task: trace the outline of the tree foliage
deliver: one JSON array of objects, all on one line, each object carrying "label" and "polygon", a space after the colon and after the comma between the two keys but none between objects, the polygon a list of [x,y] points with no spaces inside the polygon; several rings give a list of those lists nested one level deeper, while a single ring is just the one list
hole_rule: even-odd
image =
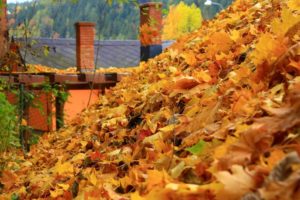
[{"label": "tree foliage", "polygon": [[[31,36],[38,37],[51,37],[54,35],[58,35],[62,38],[71,38],[75,36],[75,32],[73,26],[76,21],[94,21],[97,25],[97,38],[106,39],[138,39],[139,15],[139,8],[135,0],[108,1],[90,0],[89,1],[83,0],[61,0],[49,1],[41,0],[36,3],[27,3],[19,4],[16,10],[16,4],[8,4],[8,9],[11,14],[9,18],[11,30],[14,30],[13,35],[21,37],[24,30],[24,22],[29,25]],[[204,5],[204,1],[198,0],[184,0],[183,2],[188,5],[194,4],[202,9],[203,18],[211,18],[219,11],[219,7],[215,6],[208,7]],[[170,6],[178,4],[181,0],[162,0],[163,4],[163,14],[167,15]],[[215,2],[219,2],[225,7],[229,5],[232,0],[215,0]]]},{"label": "tree foliage", "polygon": [[180,2],[178,5],[174,6],[170,6],[170,8],[169,12],[164,21],[163,38],[164,39],[169,40],[176,39],[182,36],[182,35],[195,30],[201,26],[202,18],[201,14],[201,10],[194,4],[190,6],[184,3],[185,2]]}]

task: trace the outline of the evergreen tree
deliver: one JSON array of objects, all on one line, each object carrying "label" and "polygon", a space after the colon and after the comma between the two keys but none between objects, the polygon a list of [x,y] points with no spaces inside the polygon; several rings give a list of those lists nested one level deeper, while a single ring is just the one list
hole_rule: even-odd
[{"label": "evergreen tree", "polygon": [[[58,35],[62,38],[74,38],[75,36],[74,23],[78,21],[91,21],[96,23],[97,38],[103,39],[138,39],[139,21],[139,8],[136,3],[121,3],[130,1],[126,0],[122,0],[110,1],[111,5],[106,2],[108,1],[96,0],[45,0],[41,0],[35,3],[9,4],[7,9],[13,14],[8,17],[14,18],[15,23],[9,28],[16,31],[11,31],[11,35],[22,37],[22,32],[24,28],[24,24],[29,30],[30,36],[37,37],[51,37],[54,35]],[[194,4],[201,8],[204,19],[213,17],[220,9],[218,6],[211,6],[209,7],[204,5],[204,0],[183,0],[188,5]],[[163,12],[166,17],[169,11],[169,6],[178,4],[181,0],[155,0],[163,2]],[[216,0],[214,1],[220,3],[225,7],[229,5],[232,0]]]}]

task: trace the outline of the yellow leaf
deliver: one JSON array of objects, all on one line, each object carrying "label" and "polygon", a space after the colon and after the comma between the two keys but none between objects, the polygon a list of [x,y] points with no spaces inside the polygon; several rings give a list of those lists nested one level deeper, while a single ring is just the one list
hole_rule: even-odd
[{"label": "yellow leaf", "polygon": [[279,38],[275,38],[273,34],[269,33],[266,33],[261,35],[258,42],[257,42],[255,50],[252,55],[253,57],[253,61],[255,65],[259,65],[262,63],[266,61],[269,63],[271,63],[278,59],[278,57],[282,55],[286,50],[286,46],[283,37]]},{"label": "yellow leaf", "polygon": [[188,117],[192,117],[196,115],[201,109],[200,106],[196,105],[197,106],[190,107],[190,108],[185,110],[184,114]]},{"label": "yellow leaf", "polygon": [[245,130],[249,129],[249,125],[245,124],[240,124],[236,125],[236,129],[235,127],[236,131],[234,133],[235,136],[238,137],[239,137],[241,133],[247,131]]},{"label": "yellow leaf", "polygon": [[26,120],[22,118],[21,125],[23,126],[27,126],[28,124]]},{"label": "yellow leaf", "polygon": [[53,191],[50,191],[50,194],[52,198],[57,198],[59,196],[63,195],[64,191],[65,190],[59,189],[57,189]]},{"label": "yellow leaf", "polygon": [[54,167],[54,173],[60,174],[69,173],[73,173],[74,169],[73,170],[73,166],[70,162],[66,162],[62,163],[61,160],[59,160]]},{"label": "yellow leaf", "polygon": [[[281,17],[282,18],[276,18],[276,19],[272,21],[271,26],[273,32],[278,35],[281,36],[285,35],[289,29],[297,23],[300,22],[300,15],[296,15],[289,9],[285,8],[282,10]],[[296,0],[298,3],[299,4],[299,0]],[[290,1],[290,5],[291,3],[293,1]]]},{"label": "yellow leaf", "polygon": [[75,148],[76,145],[78,141],[76,139],[72,139],[66,149],[69,151],[70,151]]},{"label": "yellow leaf", "polygon": [[212,183],[208,184],[199,186],[199,188],[207,190],[205,189],[209,189],[214,191],[218,191],[222,189],[223,189],[224,186],[222,184],[218,183]]},{"label": "yellow leaf", "polygon": [[171,58],[171,59],[175,59],[178,54],[178,51],[175,49],[170,49],[169,54]]},{"label": "yellow leaf", "polygon": [[67,184],[57,184],[59,187],[66,191],[67,190],[69,189],[69,185]]},{"label": "yellow leaf", "polygon": [[200,102],[199,98],[193,97],[188,103],[186,106],[185,111],[184,109],[184,114],[188,117],[192,117],[196,114],[201,110]]},{"label": "yellow leaf", "polygon": [[230,38],[234,41],[236,42],[240,37],[240,32],[239,31],[234,29],[234,31],[233,29],[230,33]]},{"label": "yellow leaf", "polygon": [[22,165],[26,167],[29,167],[33,165],[30,161],[25,161]]},{"label": "yellow leaf", "polygon": [[174,130],[175,126],[176,125],[172,124],[170,125],[169,125],[159,129],[159,131],[164,132],[170,132]]},{"label": "yellow leaf", "polygon": [[193,66],[197,63],[197,61],[195,57],[192,53],[185,53],[187,54],[183,54],[182,56],[185,60],[188,65]]},{"label": "yellow leaf", "polygon": [[22,186],[18,191],[19,194],[26,194],[27,193],[26,188],[25,186]]},{"label": "yellow leaf", "polygon": [[228,55],[227,55],[222,52],[218,54],[216,54],[216,60],[220,61],[219,60],[227,59],[228,57]]},{"label": "yellow leaf", "polygon": [[167,77],[166,76],[164,73],[160,73],[159,72],[158,77],[162,79]]},{"label": "yellow leaf", "polygon": [[226,139],[225,143],[224,143],[216,148],[215,147],[214,154],[214,158],[217,159],[221,158],[222,157],[226,154],[228,147],[232,144],[238,141],[238,139],[237,138],[228,136]]},{"label": "yellow leaf", "polygon": [[153,119],[153,115],[148,115],[144,118],[146,118],[146,123],[152,133],[155,133],[157,129],[157,123],[152,121]]},{"label": "yellow leaf", "polygon": [[74,162],[79,161],[84,159],[85,158],[85,154],[81,153],[80,153],[76,155],[72,158],[73,163]]},{"label": "yellow leaf", "polygon": [[198,78],[203,81],[207,83],[211,81],[212,79],[208,72],[202,71],[201,71],[197,73],[197,78]]},{"label": "yellow leaf", "polygon": [[148,191],[149,191],[155,187],[159,186],[163,186],[165,183],[165,177],[166,173],[164,171],[152,170],[148,170],[147,175],[148,173],[147,186]]},{"label": "yellow leaf", "polygon": [[174,74],[178,72],[177,68],[175,67],[171,67],[173,66],[169,67],[169,71],[173,73]]},{"label": "yellow leaf", "polygon": [[131,193],[130,199],[133,200],[146,200],[146,199],[140,196],[138,191],[137,191],[133,193]]},{"label": "yellow leaf", "polygon": [[97,185],[97,178],[95,174],[95,172],[92,172],[89,177],[89,181],[95,186]]},{"label": "yellow leaf", "polygon": [[298,0],[289,0],[287,4],[290,9],[299,11],[300,9],[300,1]]},{"label": "yellow leaf", "polygon": [[86,141],[82,141],[79,143],[83,146],[81,147],[84,147],[88,144],[87,143]]}]

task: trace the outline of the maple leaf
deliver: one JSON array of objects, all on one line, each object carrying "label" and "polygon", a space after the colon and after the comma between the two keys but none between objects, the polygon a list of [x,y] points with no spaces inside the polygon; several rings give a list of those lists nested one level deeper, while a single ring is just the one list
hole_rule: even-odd
[{"label": "maple leaf", "polygon": [[[278,18],[274,19],[272,23],[271,22],[272,31],[276,34],[280,36],[284,36],[288,31],[289,29],[299,22],[300,22],[300,15],[297,15],[293,14],[292,10],[285,8],[284,8],[281,13],[281,18]],[[291,2],[290,0],[289,5],[294,6],[294,4],[292,0]],[[300,2],[296,3],[299,4],[299,3]],[[296,4],[295,6],[297,6]]]},{"label": "maple leaf", "polygon": [[152,133],[150,130],[141,130],[141,131],[138,136],[139,141],[140,140],[143,140],[147,137],[153,134]]},{"label": "maple leaf", "polygon": [[80,153],[76,155],[72,158],[72,160],[73,162],[80,161],[84,159],[85,158],[85,154],[84,153]]},{"label": "maple leaf", "polygon": [[217,172],[215,175],[219,182],[220,181],[224,186],[224,192],[226,197],[231,200],[238,199],[244,195],[242,194],[244,194],[251,191],[255,186],[255,182],[253,178],[254,174],[254,173],[247,170],[242,167],[242,166],[238,165],[234,165],[230,168],[232,173],[225,171]]},{"label": "maple leaf", "polygon": [[290,9],[298,11],[300,10],[300,2],[297,0],[289,0],[287,4],[288,5]]},{"label": "maple leaf", "polygon": [[89,155],[92,161],[100,160],[104,158],[104,156],[98,151],[94,151],[96,152],[91,152]]},{"label": "maple leaf", "polygon": [[6,189],[11,189],[16,183],[17,179],[17,175],[13,173],[10,171],[4,170],[6,171],[2,171],[0,179],[0,183],[2,183]]},{"label": "maple leaf", "polygon": [[226,154],[228,147],[229,147],[233,144],[237,142],[237,139],[234,137],[227,137],[225,142],[217,147],[216,149],[215,147],[214,154],[214,158],[217,159],[221,158],[222,157]]},{"label": "maple leaf", "polygon": [[275,38],[271,33],[267,33],[262,35],[259,39],[259,40],[255,46],[255,50],[252,54],[253,58],[253,61],[255,65],[259,65],[263,63],[266,60],[269,65],[273,62],[287,50],[287,48],[285,45],[284,39],[282,38]]},{"label": "maple leaf", "polygon": [[95,186],[97,185],[97,178],[94,171],[92,172],[91,173],[89,177],[89,181]]},{"label": "maple leaf", "polygon": [[187,90],[192,88],[198,85],[199,83],[200,85],[199,81],[198,81],[193,77],[180,77],[176,79],[174,85],[172,86],[174,89],[183,90]]},{"label": "maple leaf", "polygon": [[229,34],[223,31],[219,31],[221,32],[216,32],[211,35],[209,41],[214,45],[213,48],[222,52],[228,52],[230,49],[233,42],[231,39]]},{"label": "maple leaf", "polygon": [[69,173],[73,173],[74,169],[72,164],[69,162],[64,162],[63,164],[61,159],[59,159],[57,163],[55,165],[53,169],[54,171],[54,173],[61,174]]},{"label": "maple leaf", "polygon": [[[220,166],[227,168],[233,164],[244,164],[249,163],[252,157],[256,155],[265,151],[265,149],[270,148],[274,140],[276,133],[283,132],[283,133],[289,129],[300,124],[299,114],[300,110],[300,103],[299,99],[300,97],[297,84],[294,87],[290,88],[288,102],[280,108],[263,108],[273,115],[273,116],[259,118],[244,132],[240,134],[239,142],[231,145],[228,150],[227,155],[220,159]],[[262,134],[257,134],[259,132]]]},{"label": "maple leaf", "polygon": [[230,37],[233,41],[237,42],[237,41],[240,37],[240,32],[237,30],[232,30],[230,33]]},{"label": "maple leaf", "polygon": [[185,60],[187,64],[191,66],[195,66],[197,64],[197,60],[193,54],[189,52],[186,53],[181,56],[185,59]]},{"label": "maple leaf", "polygon": [[191,147],[185,149],[188,151],[193,154],[197,155],[201,153],[202,153],[203,149],[204,150],[206,143],[206,142],[202,140],[201,139],[198,143]]},{"label": "maple leaf", "polygon": [[50,191],[50,195],[52,198],[56,198],[63,195],[64,194],[64,190],[62,189],[54,189],[56,190]]},{"label": "maple leaf", "polygon": [[168,175],[167,174],[165,171],[151,170],[150,169],[147,173],[147,190],[150,191],[154,188],[157,187],[161,187],[165,185],[166,184]]}]

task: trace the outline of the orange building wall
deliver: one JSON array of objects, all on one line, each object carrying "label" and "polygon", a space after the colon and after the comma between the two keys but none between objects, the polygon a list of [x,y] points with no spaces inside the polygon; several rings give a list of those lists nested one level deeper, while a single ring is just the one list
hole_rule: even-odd
[{"label": "orange building wall", "polygon": [[[28,110],[28,115],[23,118],[27,120],[27,125],[33,128],[33,129],[45,132],[55,130],[56,123],[55,122],[55,107],[53,103],[52,102],[53,99],[50,94],[47,94],[40,91],[33,91],[36,96],[36,98],[32,101],[34,106],[30,106]],[[10,92],[6,93],[7,98],[10,103],[16,106],[18,105],[18,97],[14,94]]]},{"label": "orange building wall", "polygon": [[[43,93],[40,91],[33,91],[38,96],[34,100],[34,104],[38,106],[31,106],[28,111],[27,122],[28,126],[32,127],[33,129],[45,132],[52,131],[56,130],[55,105],[52,98],[50,94]],[[69,90],[70,95],[67,101],[64,106],[64,120],[65,124],[67,124],[85,109],[87,108],[90,94],[91,90]],[[97,102],[99,98],[100,92],[99,90],[93,90],[92,92],[91,99],[89,105],[91,105]],[[18,100],[15,94],[10,93],[6,93],[7,98],[10,103],[14,105],[17,105]]]},{"label": "orange building wall", "polygon": [[[86,108],[87,108],[88,103],[91,90],[69,90],[70,95],[66,103],[65,102],[64,112],[65,110],[64,117],[65,115],[64,121],[65,119],[65,124],[69,124],[67,123],[69,122]],[[96,103],[99,98],[100,92],[99,90],[93,90],[92,93],[90,103],[89,105]]]},{"label": "orange building wall", "polygon": [[27,121],[29,126],[36,130],[45,131],[51,131],[55,130],[55,125],[56,127],[55,120],[55,108],[53,103],[53,99],[51,95],[52,94],[47,94],[40,91],[34,91],[34,93],[37,97],[34,99],[33,106],[30,107],[28,113],[28,117]]}]

